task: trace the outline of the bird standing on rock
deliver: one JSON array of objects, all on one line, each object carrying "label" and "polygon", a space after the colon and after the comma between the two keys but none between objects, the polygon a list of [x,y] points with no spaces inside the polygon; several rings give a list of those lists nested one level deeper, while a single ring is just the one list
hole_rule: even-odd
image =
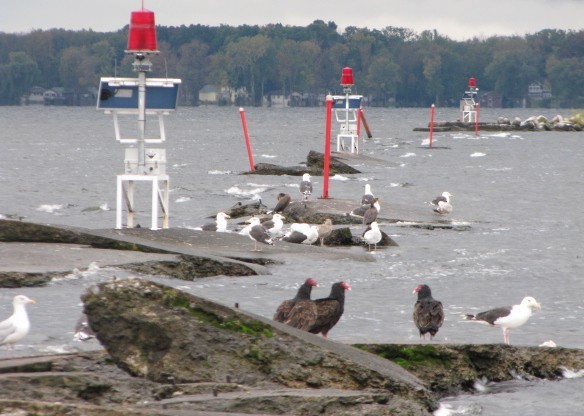
[{"label": "bird standing on rock", "polygon": [[332,284],[331,291],[328,297],[315,300],[317,312],[317,317],[315,322],[309,326],[308,332],[315,334],[323,333],[322,334],[324,338],[328,338],[328,333],[337,323],[340,319],[344,311],[345,295],[345,290],[351,290],[351,287],[343,281]]},{"label": "bird standing on rock", "polygon": [[525,324],[532,314],[532,309],[534,308],[541,309],[541,305],[532,297],[529,296],[524,298],[520,304],[518,305],[499,307],[474,315],[470,314],[464,315],[465,319],[485,324],[496,327],[501,327],[503,331],[504,344],[509,344],[509,329],[517,328]]},{"label": "bird standing on rock", "polygon": [[332,232],[333,231],[332,220],[328,218],[326,218],[323,224],[317,225],[318,235],[319,240],[320,238],[320,247],[324,246],[324,239],[328,237]]},{"label": "bird standing on rock", "polygon": [[274,238],[278,237],[283,227],[283,221],[285,218],[282,214],[275,213],[270,220],[265,221],[261,223],[268,231],[270,235]]},{"label": "bird standing on rock", "polygon": [[369,251],[371,251],[371,245],[374,245],[374,249],[376,252],[376,246],[382,239],[382,234],[377,222],[373,221],[368,227],[365,231],[362,236],[363,241],[369,246]]},{"label": "bird standing on rock", "polygon": [[201,227],[202,230],[205,231],[226,232],[227,226],[227,219],[228,219],[232,218],[227,214],[223,212],[219,212],[216,216],[216,222],[214,223],[206,224]]},{"label": "bird standing on rock", "polygon": [[361,200],[361,204],[370,206],[373,201],[374,197],[374,196],[371,191],[371,187],[370,184],[365,184],[365,190]]},{"label": "bird standing on rock", "polygon": [[273,318],[276,321],[281,322],[285,322],[289,317],[290,312],[296,303],[301,301],[310,300],[312,288],[319,286],[317,282],[312,278],[308,278],[299,288],[295,297],[294,298],[283,301],[278,307]]},{"label": "bird standing on rock", "polygon": [[304,173],[300,185],[300,193],[302,194],[303,200],[305,203],[305,209],[306,207],[306,202],[311,194],[312,194],[313,188],[310,174],[306,173]]},{"label": "bird standing on rock", "polygon": [[258,249],[258,242],[264,244],[273,245],[273,241],[268,231],[264,226],[260,224],[256,224],[251,227],[249,231],[249,236],[254,242],[254,251],[261,251],[261,249]]},{"label": "bird standing on rock", "polygon": [[277,196],[277,201],[278,201],[276,205],[272,211],[274,213],[281,213],[287,208],[291,201],[291,197],[289,194],[283,193],[279,193]]},{"label": "bird standing on rock", "polygon": [[13,314],[8,318],[0,323],[0,345],[7,345],[10,349],[16,343],[25,337],[29,333],[30,327],[30,323],[26,309],[26,304],[35,304],[36,302],[24,295],[16,295],[13,299]]},{"label": "bird standing on rock", "polygon": [[417,300],[414,306],[413,317],[414,322],[419,331],[420,337],[425,339],[426,332],[430,334],[430,339],[432,340],[444,322],[444,313],[442,303],[432,297],[431,289],[428,285],[420,284],[414,288],[413,293],[417,293]]},{"label": "bird standing on rock", "polygon": [[372,222],[376,221],[377,218],[380,211],[380,205],[379,200],[378,198],[374,198],[371,203],[369,208],[367,209],[363,215],[363,224],[367,226],[369,226]]}]

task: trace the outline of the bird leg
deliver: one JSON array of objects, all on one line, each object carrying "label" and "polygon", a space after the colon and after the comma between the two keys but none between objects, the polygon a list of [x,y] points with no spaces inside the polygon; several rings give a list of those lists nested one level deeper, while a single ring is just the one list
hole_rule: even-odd
[{"label": "bird leg", "polygon": [[509,335],[508,328],[503,328],[503,332],[504,342],[505,344],[509,345]]}]

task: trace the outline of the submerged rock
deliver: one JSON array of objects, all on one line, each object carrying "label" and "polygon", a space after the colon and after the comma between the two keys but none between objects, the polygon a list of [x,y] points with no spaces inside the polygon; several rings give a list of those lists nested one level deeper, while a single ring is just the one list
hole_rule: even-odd
[{"label": "submerged rock", "polygon": [[[311,150],[307,157],[306,165],[293,166],[289,167],[282,166],[266,163],[259,163],[254,166],[255,170],[246,173],[252,174],[267,175],[282,175],[301,176],[306,173],[308,173],[312,176],[323,176],[324,154],[322,153]],[[334,156],[331,156],[329,163],[329,172],[331,175],[340,174],[354,174],[361,173],[360,171],[343,162]]]}]

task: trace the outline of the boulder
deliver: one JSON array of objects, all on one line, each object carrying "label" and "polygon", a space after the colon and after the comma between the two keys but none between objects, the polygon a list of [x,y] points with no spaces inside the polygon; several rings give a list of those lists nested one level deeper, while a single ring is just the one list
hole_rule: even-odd
[{"label": "boulder", "polygon": [[[394,364],[354,348],[335,343],[314,335],[188,294],[175,289],[141,279],[129,279],[100,284],[83,295],[84,310],[97,337],[117,365],[134,376],[160,383],[235,383],[249,387],[307,389],[334,389],[382,393],[383,398],[369,402],[364,406],[363,400],[353,399],[344,403],[343,414],[363,414],[367,408],[371,414],[405,414],[427,415],[437,406],[430,393],[418,379]],[[326,406],[321,402],[318,413],[325,413]],[[300,414],[293,408],[284,413]],[[256,407],[261,405],[261,401],[256,401]]]},{"label": "boulder", "polygon": [[[324,154],[311,150],[310,149],[305,166],[290,166],[286,167],[267,163],[259,163],[254,166],[255,170],[247,172],[248,174],[271,175],[280,175],[301,176],[305,173],[308,173],[312,176],[323,176]],[[331,156],[329,163],[329,172],[331,175],[340,174],[356,174],[361,172],[336,158],[335,156]]]}]

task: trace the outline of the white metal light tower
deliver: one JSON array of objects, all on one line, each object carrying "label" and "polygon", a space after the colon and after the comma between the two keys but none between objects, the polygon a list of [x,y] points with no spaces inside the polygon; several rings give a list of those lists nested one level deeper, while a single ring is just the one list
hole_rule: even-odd
[{"label": "white metal light tower", "polygon": [[362,95],[351,95],[351,88],[354,84],[353,71],[349,66],[342,69],[341,84],[343,88],[344,96],[333,96],[333,105],[336,121],[340,123],[340,132],[337,136],[337,152],[344,151],[346,147],[345,143],[345,139],[349,140],[351,153],[359,153],[358,123],[359,123],[358,114],[361,108]]},{"label": "white metal light tower", "polygon": [[[113,114],[116,139],[121,143],[136,145],[125,149],[124,174],[117,175],[116,210],[116,229],[122,229],[122,213],[124,200],[127,213],[126,227],[134,227],[134,215],[135,211],[134,200],[135,182],[142,181],[151,182],[152,197],[151,201],[152,219],[150,228],[154,230],[158,229],[158,206],[162,213],[162,228],[169,228],[169,178],[166,172],[166,154],[163,148],[146,148],[145,145],[151,143],[163,143],[165,139],[163,116],[176,109],[180,79],[156,78],[147,78],[146,73],[151,71],[152,65],[148,55],[158,53],[154,17],[154,12],[143,9],[132,13],[126,53],[134,55],[135,59],[133,65],[134,71],[138,72],[138,78],[101,78],[97,108]],[[119,115],[133,114],[138,116],[138,138],[123,138],[120,131]],[[160,137],[146,138],[146,119],[149,114],[158,116]]]},{"label": "white metal light tower", "polygon": [[473,123],[477,121],[477,115],[476,108],[477,104],[476,99],[478,91],[475,78],[469,78],[468,88],[460,102],[460,108],[462,115],[462,122]]}]

